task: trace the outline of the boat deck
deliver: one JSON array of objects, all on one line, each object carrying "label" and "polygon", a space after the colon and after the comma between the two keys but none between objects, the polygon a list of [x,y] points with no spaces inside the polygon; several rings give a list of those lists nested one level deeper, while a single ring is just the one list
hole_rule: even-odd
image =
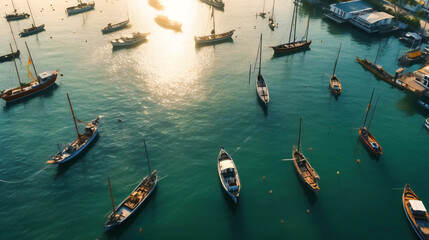
[{"label": "boat deck", "polygon": [[420,95],[422,94],[425,89],[426,91],[426,89],[415,81],[415,80],[417,77],[417,76],[411,73],[406,73],[408,74],[405,74],[399,78],[397,80],[402,83],[401,85],[412,92],[413,92]]}]

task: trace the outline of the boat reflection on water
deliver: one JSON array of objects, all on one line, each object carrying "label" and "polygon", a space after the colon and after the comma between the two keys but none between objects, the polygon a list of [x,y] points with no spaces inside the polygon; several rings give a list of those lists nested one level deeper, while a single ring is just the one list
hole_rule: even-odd
[{"label": "boat reflection on water", "polygon": [[163,15],[158,15],[158,16],[154,18],[155,22],[159,25],[164,28],[173,30],[177,32],[182,32],[182,23],[169,19],[167,16]]}]

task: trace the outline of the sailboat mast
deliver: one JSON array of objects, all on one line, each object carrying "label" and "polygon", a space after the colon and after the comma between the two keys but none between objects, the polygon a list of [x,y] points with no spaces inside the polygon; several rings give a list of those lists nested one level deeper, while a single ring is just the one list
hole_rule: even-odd
[{"label": "sailboat mast", "polygon": [[214,7],[212,7],[212,12],[213,26],[212,34],[215,34],[215,24],[214,11]]},{"label": "sailboat mast", "polygon": [[275,0],[273,0],[273,5],[272,10],[271,19],[274,20],[274,10]]},{"label": "sailboat mast", "polygon": [[262,47],[262,34],[261,32],[260,39],[259,54],[259,59],[260,57],[259,62],[259,69],[258,76],[262,75],[261,74],[261,63]]},{"label": "sailboat mast", "polygon": [[336,75],[335,74],[336,68],[340,53],[342,44],[341,42],[340,45],[339,49],[335,63],[333,72],[332,76]]},{"label": "sailboat mast", "polygon": [[147,160],[148,168],[149,176],[151,173],[149,160],[148,153],[146,143],[145,138],[143,138],[144,145],[145,149],[146,158]]},{"label": "sailboat mast", "polygon": [[70,107],[72,114],[74,122],[78,137],[78,139],[80,139],[80,135],[78,129],[76,120],[72,106],[69,96],[68,92],[67,95],[67,96]]},{"label": "sailboat mast", "polygon": [[263,9],[262,13],[265,13],[265,0],[263,2]]},{"label": "sailboat mast", "polygon": [[13,30],[12,30],[10,22],[8,20],[8,22],[12,36],[17,50],[18,50],[18,48],[15,37],[14,38]]},{"label": "sailboat mast", "polygon": [[32,65],[36,75],[37,80],[38,78],[38,76],[37,71],[35,67],[35,65],[30,52],[27,44],[25,40],[25,43],[27,50],[28,51],[31,62],[31,66]]},{"label": "sailboat mast", "polygon": [[16,71],[18,77],[19,85],[22,91],[22,85],[19,74],[17,67],[15,58],[14,54],[11,43],[10,46],[10,47],[12,54],[12,56],[14,63]]},{"label": "sailboat mast", "polygon": [[31,10],[31,8],[29,4],[28,0],[27,1],[27,5],[28,5],[31,16],[33,23],[34,26],[36,26],[33,16],[33,14]]},{"label": "sailboat mast", "polygon": [[381,41],[377,52],[377,53],[374,63],[375,64],[376,64],[379,54],[381,46]]},{"label": "sailboat mast", "polygon": [[377,98],[376,103],[374,106],[374,109],[369,122],[367,129],[368,132],[375,112],[378,102],[381,92],[380,92]]},{"label": "sailboat mast", "polygon": [[13,2],[13,0],[11,0],[13,8],[14,8],[14,12],[16,12],[16,10],[15,6]]},{"label": "sailboat mast", "polygon": [[297,7],[295,9],[296,13],[295,14],[294,29],[294,43],[296,40],[296,32],[297,22],[298,8],[297,4],[299,4],[295,1]]},{"label": "sailboat mast", "polygon": [[365,127],[366,122],[370,107],[374,92],[375,89],[373,89],[371,97],[369,103],[367,107],[365,119],[362,127]]},{"label": "sailboat mast", "polygon": [[308,37],[309,27],[310,17],[310,13],[309,13],[307,22],[307,26],[305,35],[305,39],[307,42]]},{"label": "sailboat mast", "polygon": [[301,130],[301,125],[302,119],[300,116],[299,134],[297,148],[298,146],[298,152],[300,152],[300,144]]},{"label": "sailboat mast", "polygon": [[115,207],[114,200],[113,196],[112,189],[110,181],[110,179],[108,176],[108,181],[110,193],[112,205],[112,212],[115,212]]},{"label": "sailboat mast", "polygon": [[290,45],[291,41],[292,33],[294,20],[295,12],[295,6],[296,8],[295,3],[294,1],[294,6],[292,18],[290,29],[289,40],[288,42]]}]

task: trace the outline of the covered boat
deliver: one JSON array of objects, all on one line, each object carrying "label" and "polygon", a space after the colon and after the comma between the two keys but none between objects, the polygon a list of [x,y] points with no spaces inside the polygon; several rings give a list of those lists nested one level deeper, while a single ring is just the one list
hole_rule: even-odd
[{"label": "covered boat", "polygon": [[44,30],[45,25],[44,24],[37,26],[33,24],[32,25],[30,28],[24,29],[19,33],[20,37],[24,37],[28,36],[44,31],[45,29]]},{"label": "covered boat", "polygon": [[231,198],[236,205],[240,194],[241,184],[236,166],[230,155],[227,153],[223,147],[221,147],[220,152],[218,156],[218,173],[220,181],[224,190]]},{"label": "covered boat", "polygon": [[86,11],[93,10],[95,6],[95,2],[87,2],[89,3],[84,2],[84,3],[80,0],[78,0],[78,5],[70,7],[69,6],[66,10],[69,16],[70,15],[71,15],[84,12]]},{"label": "covered boat", "polygon": [[429,216],[425,207],[423,203],[419,197],[412,191],[409,184],[405,184],[404,191],[402,197],[402,202],[404,211],[407,218],[409,222],[418,236],[422,240],[429,240]]}]

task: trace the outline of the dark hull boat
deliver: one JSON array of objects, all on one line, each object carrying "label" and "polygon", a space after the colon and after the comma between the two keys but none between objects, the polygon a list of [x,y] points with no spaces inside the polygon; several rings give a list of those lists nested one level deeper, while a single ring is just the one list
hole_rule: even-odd
[{"label": "dark hull boat", "polygon": [[103,34],[104,34],[116,31],[124,28],[128,25],[129,21],[129,19],[128,19],[124,21],[119,23],[113,24],[109,23],[106,27],[101,30]]},{"label": "dark hull boat", "polygon": [[198,44],[202,45],[207,44],[213,44],[221,42],[228,40],[230,40],[235,30],[232,30],[224,33],[216,34],[215,25],[214,10],[212,7],[211,19],[212,17],[213,29],[210,35],[202,36],[195,36],[194,39],[197,45]]},{"label": "dark hull boat", "polygon": [[22,29],[24,30],[18,34],[22,37],[24,37],[29,36],[35,34],[36,34],[45,30],[44,27],[46,26],[43,24],[38,26],[32,25],[32,27],[26,29]]},{"label": "dark hull boat", "polygon": [[419,197],[413,192],[408,184],[406,184],[404,190],[402,197],[402,203],[405,214],[409,222],[418,236],[422,240],[429,240],[429,216],[425,207],[423,203]]},{"label": "dark hull boat", "polygon": [[223,10],[225,5],[222,1],[223,0],[200,0],[203,2],[216,8]]},{"label": "dark hull boat", "polygon": [[382,154],[382,150],[381,146],[375,138],[369,131],[369,128],[376,109],[376,107],[380,94],[378,97],[370,120],[368,124],[368,128],[366,127],[365,126],[368,115],[370,109],[373,96],[374,92],[375,89],[373,89],[370,101],[367,107],[365,119],[363,124],[361,128],[359,128],[359,134],[360,138],[367,149],[373,154],[377,157],[380,157]]},{"label": "dark hull boat", "polygon": [[258,100],[267,108],[270,100],[268,88],[266,82],[261,73],[261,65],[262,45],[262,33],[260,37],[259,56],[259,70],[258,75],[256,81],[256,89],[258,97]]},{"label": "dark hull boat", "polygon": [[224,190],[231,198],[236,205],[240,194],[241,184],[236,166],[230,155],[225,151],[223,147],[221,147],[218,157],[218,173],[220,181]]},{"label": "dark hull boat", "polygon": [[335,63],[332,77],[330,79],[330,88],[332,93],[337,97],[341,94],[342,90],[342,86],[340,81],[336,75],[335,76],[336,67],[338,62],[339,56],[341,49],[341,43],[340,45],[337,57]]},{"label": "dark hull boat", "polygon": [[69,16],[70,15],[76,14],[84,12],[91,10],[93,10],[95,6],[95,2],[87,3],[82,3],[82,1],[78,0],[79,4],[76,6],[68,7],[66,10]]},{"label": "dark hull boat", "polygon": [[27,13],[22,12],[24,13],[15,13],[17,12],[10,14],[6,14],[5,18],[6,18],[7,21],[14,21],[28,18],[31,15]]},{"label": "dark hull boat", "polygon": [[146,40],[148,35],[150,35],[150,32],[146,33],[134,32],[133,31],[132,36],[126,36],[115,39],[111,41],[111,45],[112,44],[114,48],[126,47],[130,46],[135,45],[142,42]]},{"label": "dark hull boat", "polygon": [[1,56],[0,57],[0,62],[9,61],[15,59],[13,58],[18,58],[20,55],[20,51],[18,50],[15,52],[11,53]]}]

